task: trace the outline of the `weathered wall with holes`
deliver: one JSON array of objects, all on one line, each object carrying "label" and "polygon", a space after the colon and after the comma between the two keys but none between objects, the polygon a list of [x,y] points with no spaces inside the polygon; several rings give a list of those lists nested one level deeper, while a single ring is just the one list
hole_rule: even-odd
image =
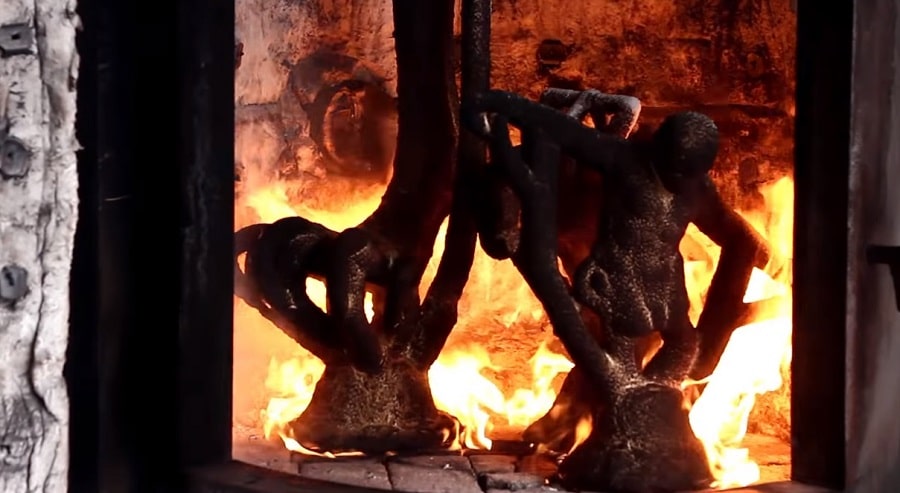
[{"label": "weathered wall with holes", "polygon": [[[280,0],[273,2],[262,0],[236,0],[236,39],[242,52],[235,82],[236,114],[236,163],[238,175],[245,178],[260,171],[267,176],[280,174],[318,176],[327,164],[311,139],[310,107],[323,87],[349,79],[374,80],[390,96],[396,96],[396,71],[392,33],[392,10],[390,0],[324,0],[320,1]],[[324,59],[316,59],[316,53],[325,53]],[[299,64],[307,64],[300,70],[292,70]]]},{"label": "weathered wall with holes", "polygon": [[888,266],[867,261],[866,249],[869,245],[900,246],[900,97],[900,4],[894,0],[877,0],[856,3],[851,147],[849,215],[847,333],[848,354],[847,409],[848,464],[847,469],[848,492],[871,493],[895,490],[900,482],[900,420],[897,416],[900,400],[900,311],[895,300],[895,288]]},{"label": "weathered wall with holes", "polygon": [[78,62],[75,46],[76,17],[74,0],[6,0],[0,4],[0,86],[0,274],[0,430],[0,492],[67,492],[68,444],[68,400],[63,374],[68,332],[69,273],[77,214],[76,142],[74,137],[75,90]]}]

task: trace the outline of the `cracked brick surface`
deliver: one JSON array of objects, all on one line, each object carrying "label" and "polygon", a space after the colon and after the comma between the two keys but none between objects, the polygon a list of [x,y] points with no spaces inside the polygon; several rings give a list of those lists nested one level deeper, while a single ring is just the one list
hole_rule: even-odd
[{"label": "cracked brick surface", "polygon": [[299,466],[299,472],[301,476],[310,479],[319,480],[348,485],[390,491],[392,488],[386,467],[378,459],[370,458],[354,458],[352,459],[322,460],[306,460],[301,462]]},{"label": "cracked brick surface", "polygon": [[473,455],[468,457],[471,464],[477,475],[492,473],[501,473],[514,472],[516,468],[517,457],[509,455]]},{"label": "cracked brick surface", "polygon": [[413,493],[483,493],[477,481],[474,470],[468,458],[463,456],[442,455],[436,456],[397,457],[387,462],[387,467],[394,490]]}]

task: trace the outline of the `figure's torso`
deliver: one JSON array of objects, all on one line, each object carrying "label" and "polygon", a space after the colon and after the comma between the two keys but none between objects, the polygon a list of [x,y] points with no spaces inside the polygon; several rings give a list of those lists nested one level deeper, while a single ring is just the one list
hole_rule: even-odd
[{"label": "figure's torso", "polygon": [[674,193],[666,189],[647,160],[635,160],[632,167],[620,176],[605,178],[603,188],[604,208],[598,229],[597,241],[592,252],[592,260],[609,278],[609,292],[603,295],[612,299],[612,305],[624,311],[626,305],[633,304],[644,307],[650,319],[646,321],[650,330],[663,330],[672,316],[687,317],[688,302],[684,282],[684,263],[678,247],[693,214],[692,193]]}]

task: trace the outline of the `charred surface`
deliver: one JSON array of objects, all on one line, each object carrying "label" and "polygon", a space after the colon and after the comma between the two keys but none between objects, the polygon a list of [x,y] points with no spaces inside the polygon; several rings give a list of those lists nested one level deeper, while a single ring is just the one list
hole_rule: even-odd
[{"label": "charred surface", "polygon": [[399,359],[385,364],[381,371],[375,374],[362,372],[349,365],[328,365],[317,386],[309,406],[301,416],[291,423],[295,439],[308,448],[331,452],[354,451],[376,454],[392,451],[436,449],[450,446],[457,437],[458,423],[454,418],[436,409],[433,402],[426,372],[407,359]]},{"label": "charred surface", "polygon": [[[393,7],[398,76],[398,138],[392,178],[378,209],[358,226],[336,232],[300,217],[289,217],[270,224],[255,224],[236,232],[235,293],[327,365],[309,406],[292,424],[295,439],[303,445],[325,451],[357,450],[372,453],[445,447],[455,442],[459,423],[435,407],[426,373],[440,352],[457,318],[457,305],[472,265],[476,236],[475,218],[469,191],[485,161],[485,144],[471,133],[458,131],[456,89],[453,74],[452,30],[454,1],[426,2],[395,0]],[[488,89],[490,1],[464,1],[462,94],[473,94]],[[327,113],[327,104],[339,90],[363,87],[340,80],[330,90],[312,97],[302,88],[316,84],[295,73],[292,82],[295,97],[308,110],[316,107]],[[440,226],[450,216],[443,257],[424,301],[417,292]],[[306,291],[306,279],[312,277],[325,281],[328,310],[315,306]],[[312,64],[356,70],[356,60],[321,53],[307,61]],[[321,122],[315,125],[314,139],[328,139]],[[366,313],[366,292],[373,293],[373,314]],[[335,76],[313,70],[315,80]],[[246,253],[243,268],[238,260]]]},{"label": "charred surface", "polygon": [[558,474],[560,482],[567,487],[600,491],[633,492],[698,490],[709,485],[712,480],[703,446],[695,437],[689,423],[681,392],[677,388],[651,383],[643,383],[623,389],[606,410],[595,417],[595,423],[591,436],[561,464]]},{"label": "charred surface", "polygon": [[[564,446],[572,436],[553,427],[571,428],[589,409],[594,425],[591,435],[561,465],[560,478],[568,487],[630,492],[689,489],[708,486],[712,479],[704,449],[691,430],[680,384],[693,368],[699,348],[700,335],[688,318],[688,303],[679,244],[690,222],[723,248],[709,295],[717,305],[699,328],[708,334],[704,360],[716,362],[721,353],[718,342],[726,339],[747,310],[741,300],[753,267],[764,268],[769,261],[768,247],[751,226],[725,204],[708,175],[718,151],[718,129],[708,116],[687,111],[669,116],[651,136],[628,140],[641,109],[638,100],[593,91],[545,90],[541,105],[510,93],[490,91],[464,101],[463,122],[490,141],[493,163],[505,174],[522,205],[520,243],[511,258],[542,303],[556,332],[580,371],[571,378],[551,412],[528,430],[528,435]],[[602,173],[602,207],[596,236],[586,257],[574,268],[573,285],[568,287],[557,265],[560,148],[580,165]],[[658,330],[663,346],[642,369],[638,356],[640,343]],[[576,300],[600,319],[603,329],[603,348],[579,312]],[[513,149],[509,135],[509,121],[523,133],[523,146]],[[601,124],[590,129],[580,122],[586,113]],[[569,270],[578,251],[570,248]],[[576,390],[587,390],[585,398],[577,395]]]},{"label": "charred surface", "polygon": [[[745,231],[734,238],[719,239],[728,246],[709,291],[704,313],[697,328],[700,335],[698,355],[689,376],[699,380],[709,375],[717,364],[733,331],[738,327],[759,319],[763,315],[773,315],[782,304],[780,297],[745,304],[741,300],[749,279],[751,265],[762,267],[766,262],[768,248],[758,237]],[[597,224],[603,210],[603,176],[594,170],[579,165],[566,155],[561,162],[560,190],[566,191],[559,196],[559,259],[569,278],[574,278],[578,267],[588,258],[597,234]],[[594,393],[589,381],[576,368],[567,376],[551,409],[525,431],[525,438],[560,452],[568,451],[575,439],[576,424],[590,417],[590,409],[599,405],[583,397]],[[568,115],[580,120],[588,113],[595,122],[607,122],[604,112],[631,114],[629,105],[620,98],[602,98],[593,105],[574,105],[578,91],[551,89],[543,92],[542,103],[557,107],[569,107]],[[635,356],[639,362],[648,352],[657,350],[661,343],[660,338],[650,336],[637,340]],[[600,126],[601,132],[626,134],[627,126],[620,123],[628,119],[620,117]],[[734,110],[716,107],[701,107],[704,111],[727,122],[734,121]],[[663,120],[665,108],[642,108],[639,113],[652,122]],[[633,140],[650,139],[656,126],[652,124],[635,130]],[[773,275],[786,266],[785,259],[773,259],[767,269]],[[601,324],[589,310],[583,312],[589,327]],[[726,125],[722,132],[726,137],[736,129]],[[602,327],[594,327],[595,335],[602,340]],[[697,386],[694,398],[704,386]],[[597,111],[596,105],[604,105]],[[755,115],[757,119],[766,115]]]},{"label": "charred surface", "polygon": [[458,134],[456,122],[456,87],[453,68],[452,24],[454,15],[453,2],[446,0],[425,3],[412,0],[393,0],[395,50],[397,63],[398,123],[397,146],[392,177],[379,208],[360,226],[378,236],[396,250],[395,255],[410,259],[418,281],[431,255],[434,239],[451,206],[452,190]]},{"label": "charred surface", "polygon": [[[337,334],[330,328],[330,322],[324,312],[312,302],[305,290],[306,276],[321,275],[327,269],[325,256],[329,254],[336,233],[322,226],[298,217],[284,219],[272,224],[259,224],[243,228],[235,234],[235,293],[293,339],[325,362],[330,362],[338,357]],[[238,258],[245,254],[244,269],[238,265]]]},{"label": "charred surface", "polygon": [[[444,251],[434,278],[423,301],[419,322],[412,333],[411,346],[413,359],[419,362],[420,367],[427,370],[438,357],[458,319],[458,304],[467,281],[474,257],[477,237],[476,202],[472,190],[477,183],[486,161],[486,146],[481,139],[464,129],[459,129],[459,134],[456,172],[453,181],[453,198],[445,241]],[[460,92],[464,98],[488,89],[490,82],[490,30],[491,0],[467,0],[462,2],[462,72]],[[453,113],[455,125],[458,106],[454,100]]]}]

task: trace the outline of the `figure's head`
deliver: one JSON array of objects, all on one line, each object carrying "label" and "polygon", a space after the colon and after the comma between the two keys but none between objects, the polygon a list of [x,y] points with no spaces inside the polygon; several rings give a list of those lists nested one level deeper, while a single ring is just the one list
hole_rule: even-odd
[{"label": "figure's head", "polygon": [[668,116],[653,135],[653,159],[657,172],[664,181],[675,181],[702,176],[711,169],[716,157],[719,143],[717,126],[707,115],[694,112],[682,112]]}]

